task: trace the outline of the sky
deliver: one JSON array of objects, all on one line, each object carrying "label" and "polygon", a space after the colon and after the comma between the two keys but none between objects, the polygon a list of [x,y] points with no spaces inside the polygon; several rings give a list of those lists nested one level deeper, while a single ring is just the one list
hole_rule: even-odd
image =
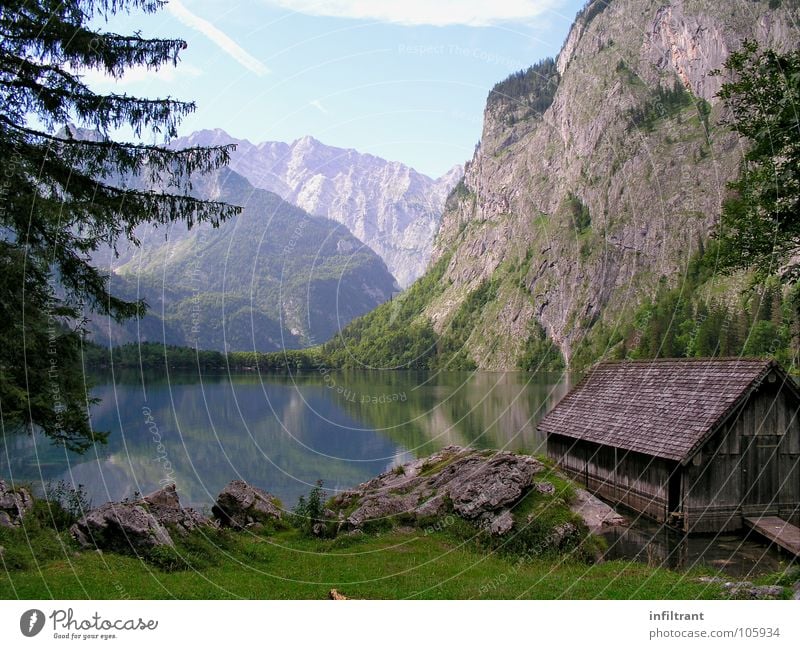
[{"label": "sky", "polygon": [[237,0],[173,0],[151,16],[137,12],[113,17],[101,28],[119,33],[141,32],[142,36],[181,38],[188,42],[177,67],[164,67],[158,70],[133,69],[117,82],[87,70],[85,80],[98,92],[114,91],[142,97],[172,97],[197,102],[197,111],[183,120],[180,131],[183,136],[200,129],[221,128],[234,137],[257,142],[272,140],[291,142],[308,134],[329,145],[354,149],[401,162],[435,178],[470,158],[480,137],[486,96],[495,83],[543,58],[557,55],[582,0]]}]

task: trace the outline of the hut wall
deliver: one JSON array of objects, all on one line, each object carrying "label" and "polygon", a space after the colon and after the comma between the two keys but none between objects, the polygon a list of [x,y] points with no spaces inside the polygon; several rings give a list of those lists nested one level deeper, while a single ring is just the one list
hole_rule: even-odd
[{"label": "hut wall", "polygon": [[800,423],[795,400],[785,391],[779,391],[779,386],[768,383],[748,400],[736,417],[711,438],[687,467],[684,485],[684,511],[687,529],[696,533],[740,529],[745,516],[776,515],[796,523],[800,520]]},{"label": "hut wall", "polygon": [[643,513],[660,522],[667,520],[668,479],[674,464],[657,458],[556,435],[548,435],[548,454],[574,479],[589,490],[612,502],[621,504]]}]

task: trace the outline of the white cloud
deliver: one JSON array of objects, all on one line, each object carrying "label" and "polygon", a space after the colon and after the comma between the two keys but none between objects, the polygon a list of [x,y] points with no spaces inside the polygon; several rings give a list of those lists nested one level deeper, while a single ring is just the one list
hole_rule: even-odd
[{"label": "white cloud", "polygon": [[170,0],[166,7],[174,17],[187,26],[203,34],[210,40],[244,67],[257,75],[261,76],[268,73],[269,69],[257,59],[248,53],[231,38],[207,20],[198,16],[187,9],[180,0]]},{"label": "white cloud", "polygon": [[72,70],[82,77],[83,82],[91,86],[108,86],[125,85],[139,83],[149,83],[157,81],[168,83],[173,83],[182,79],[191,78],[196,78],[202,75],[202,70],[188,63],[179,63],[178,68],[167,64],[156,70],[147,68],[143,66],[133,66],[125,70],[124,75],[117,80],[98,69]]},{"label": "white cloud", "polygon": [[302,14],[378,21],[406,25],[423,25],[444,26],[448,25],[487,26],[509,21],[526,21],[564,4],[564,0],[399,0],[263,0],[264,2]]},{"label": "white cloud", "polygon": [[308,104],[317,109],[324,114],[328,114],[329,111],[324,107],[320,100],[316,99],[309,102],[310,103]]}]

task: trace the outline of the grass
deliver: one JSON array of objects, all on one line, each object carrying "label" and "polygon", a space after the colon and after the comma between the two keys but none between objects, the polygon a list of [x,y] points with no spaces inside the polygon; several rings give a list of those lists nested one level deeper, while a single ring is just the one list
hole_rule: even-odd
[{"label": "grass", "polygon": [[[696,581],[701,572],[679,573],[634,563],[617,561],[591,565],[567,556],[513,555],[507,547],[487,545],[485,535],[451,515],[433,529],[403,527],[322,540],[308,537],[284,524],[257,533],[210,529],[183,537],[174,534],[176,549],[162,548],[139,555],[79,550],[64,526],[57,523],[42,506],[29,513],[23,526],[13,529],[0,528],[0,598],[45,599],[197,599],[322,599],[332,587],[355,599],[445,598],[450,599],[500,598],[567,599],[691,599],[720,597],[719,587]],[[569,499],[570,485],[554,474],[548,477],[561,497]],[[519,504],[520,510],[535,512],[539,501],[533,496]]]},{"label": "grass", "polygon": [[[173,532],[177,547],[127,554],[80,550],[67,532],[73,516],[38,501],[19,529],[0,528],[0,599],[235,599],[324,599],[332,587],[355,599],[513,599],[715,599],[724,597],[718,585],[698,582],[699,575],[716,574],[705,569],[677,572],[628,561],[587,562],[597,551],[594,538],[561,546],[561,551],[534,552],[530,549],[556,525],[574,520],[567,504],[575,496],[572,484],[548,465],[536,479],[553,484],[556,498],[533,491],[514,507],[518,522],[533,514],[531,522],[519,525],[501,540],[451,514],[431,526],[407,527],[400,521],[368,532],[325,539],[312,538],[283,521],[252,533],[208,528],[183,536]],[[770,577],[763,582],[786,584],[787,575]]]},{"label": "grass", "polygon": [[[349,597],[377,599],[426,598],[468,599],[481,598],[588,599],[682,599],[717,598],[721,594],[716,586],[699,583],[692,576],[628,562],[609,562],[591,566],[569,560],[512,561],[493,553],[481,552],[469,541],[461,542],[446,530],[429,534],[406,528],[383,534],[351,536],[322,541],[304,538],[295,530],[282,530],[266,536],[243,533],[216,533],[205,539],[191,541],[196,557],[190,556],[180,569],[158,567],[152,560],[110,553],[78,552],[66,542],[57,557],[53,552],[22,569],[9,566],[0,574],[0,598],[102,599],[175,598],[324,599],[330,588],[336,588]],[[184,546],[177,553],[187,558]],[[209,546],[215,558],[208,560]]]}]

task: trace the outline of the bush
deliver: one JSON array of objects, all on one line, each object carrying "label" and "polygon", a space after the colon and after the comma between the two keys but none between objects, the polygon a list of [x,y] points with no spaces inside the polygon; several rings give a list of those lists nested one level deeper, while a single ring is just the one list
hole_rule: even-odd
[{"label": "bush", "polygon": [[44,524],[49,525],[58,531],[68,528],[92,509],[92,503],[82,484],[74,486],[62,480],[56,482],[48,482],[45,486],[44,500],[37,500],[34,507]]},{"label": "bush", "polygon": [[301,496],[291,515],[291,523],[304,537],[326,537],[330,535],[329,525],[324,515],[326,497],[322,480],[318,480],[307,496]]}]

